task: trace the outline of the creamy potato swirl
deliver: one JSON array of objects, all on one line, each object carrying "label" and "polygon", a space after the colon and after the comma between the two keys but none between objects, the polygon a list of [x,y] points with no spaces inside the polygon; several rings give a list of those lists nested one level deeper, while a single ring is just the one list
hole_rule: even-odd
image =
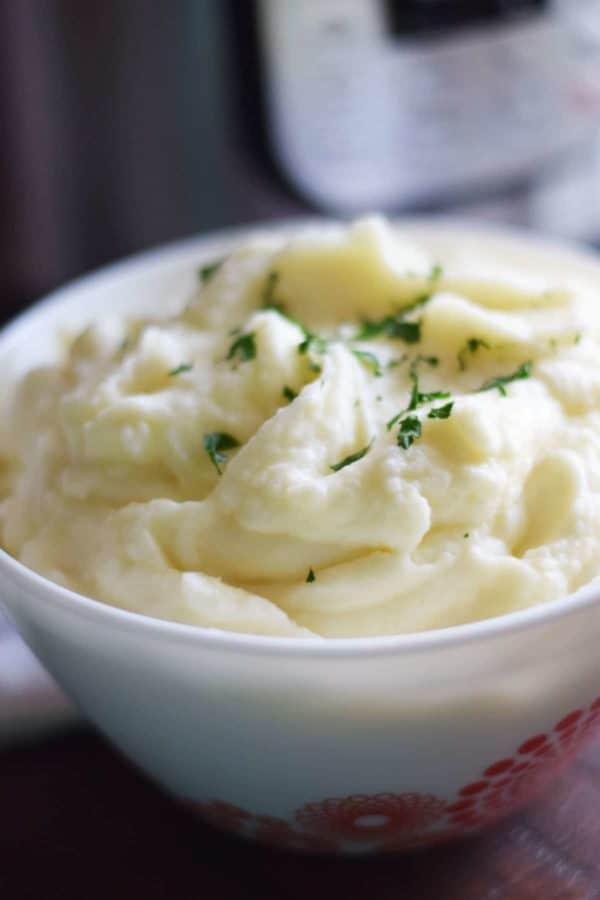
[{"label": "creamy potato swirl", "polygon": [[92,598],[152,616],[214,628],[275,635],[339,637],[381,635],[424,630],[484,619],[564,596],[597,576],[600,569],[600,402],[599,305],[590,282],[578,281],[542,254],[532,261],[515,246],[513,255],[467,237],[422,244],[376,217],[348,226],[318,227],[293,237],[259,236],[199,271],[198,291],[174,317],[99,321],[72,339],[57,364],[32,371],[18,385],[5,433],[4,498],[0,512],[3,546],[27,566]]}]

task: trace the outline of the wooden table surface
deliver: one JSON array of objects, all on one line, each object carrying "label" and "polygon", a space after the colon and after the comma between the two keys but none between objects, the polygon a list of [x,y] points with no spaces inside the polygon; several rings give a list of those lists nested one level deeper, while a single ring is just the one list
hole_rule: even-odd
[{"label": "wooden table surface", "polygon": [[230,900],[247,897],[262,900],[363,900],[576,900],[600,897],[600,735],[583,751],[570,771],[558,779],[549,794],[529,810],[482,835],[453,845],[392,858],[353,859],[301,856],[259,848],[228,837],[197,821],[137,772],[97,735],[81,731],[28,747],[0,752],[0,900],[179,900]]}]

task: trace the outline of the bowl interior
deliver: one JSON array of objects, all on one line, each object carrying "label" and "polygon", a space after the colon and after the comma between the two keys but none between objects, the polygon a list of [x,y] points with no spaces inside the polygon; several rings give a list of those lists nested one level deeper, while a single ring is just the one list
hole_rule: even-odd
[{"label": "bowl interior", "polygon": [[[6,387],[11,385],[30,368],[55,361],[63,339],[74,334],[102,316],[136,315],[150,312],[166,316],[180,308],[195,288],[197,266],[225,254],[251,233],[270,231],[268,227],[253,226],[187,240],[131,258],[98,271],[54,292],[7,326],[0,334],[0,359]],[[593,584],[562,600],[479,622],[413,634],[370,638],[304,639],[241,634],[172,623],[108,606],[53,584],[0,550],[0,565],[51,588],[52,601],[72,606],[75,601],[82,614],[113,618],[116,627],[142,627],[158,634],[167,631],[196,640],[218,641],[240,648],[279,652],[324,653],[369,652],[403,648],[415,650],[487,638],[501,638],[507,631],[531,627],[555,617],[567,615],[600,600],[600,589]],[[592,290],[600,285],[600,262],[593,253],[568,244],[549,242],[519,231],[454,220],[411,220],[397,224],[436,253],[463,247],[468,240],[475,240],[484,253],[491,250],[501,261],[517,263],[523,269],[542,264],[550,277]],[[277,231],[292,234],[315,223],[284,223]],[[3,390],[0,401],[2,413],[10,401],[10,389]]]}]

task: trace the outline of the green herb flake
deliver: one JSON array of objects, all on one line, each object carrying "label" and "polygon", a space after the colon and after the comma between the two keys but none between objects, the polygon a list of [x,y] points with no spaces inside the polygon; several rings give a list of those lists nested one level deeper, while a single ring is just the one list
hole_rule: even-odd
[{"label": "green herb flake", "polygon": [[419,393],[418,402],[418,406],[420,406],[424,403],[431,403],[432,400],[447,400],[450,395],[450,391],[429,391],[428,393],[424,394]]},{"label": "green herb flake", "polygon": [[371,352],[353,349],[351,352],[361,363],[371,370],[374,376],[381,377],[383,373],[382,372],[380,363],[377,357]]},{"label": "green herb flake", "polygon": [[210,281],[226,260],[224,258],[202,266],[198,270],[198,279],[204,284]]},{"label": "green herb flake", "polygon": [[469,532],[465,532],[463,535],[464,540],[465,539],[468,539],[470,537],[470,533]]},{"label": "green herb flake", "polygon": [[291,323],[295,325],[308,337],[310,333],[302,323],[287,313],[285,306],[275,295],[277,286],[280,280],[281,274],[277,270],[273,270],[268,273],[262,293],[262,303],[263,309],[276,312]]},{"label": "green herb flake", "polygon": [[386,423],[386,427],[389,432],[393,427],[402,417],[406,413],[406,409],[404,409],[393,417]]},{"label": "green herb flake", "polygon": [[433,419],[447,419],[451,414],[453,408],[454,402],[452,401],[442,406],[431,409],[428,414],[428,418]]},{"label": "green herb flake", "polygon": [[337,472],[349,465],[350,465],[358,461],[364,457],[370,449],[372,445],[372,440],[369,444],[360,450],[346,457],[338,463],[328,466],[335,472]]},{"label": "green herb flake", "polygon": [[463,371],[466,369],[466,358],[467,354],[475,354],[479,348],[491,349],[489,343],[482,339],[474,337],[468,339],[464,346],[457,355],[460,370]]},{"label": "green herb flake", "polygon": [[533,365],[532,361],[526,361],[514,372],[510,374],[497,376],[484,383],[477,391],[482,392],[490,390],[497,389],[503,397],[507,395],[505,386],[510,383],[519,380],[528,379],[531,375]]},{"label": "green herb flake", "polygon": [[281,312],[283,308],[275,299],[275,290],[280,277],[280,272],[273,270],[268,273],[262,295],[262,299],[263,307],[272,307]]},{"label": "green herb flake", "polygon": [[[317,353],[322,354],[326,352],[330,343],[325,339],[304,329],[305,339],[297,346],[298,354],[305,355],[312,353]],[[317,374],[321,373],[322,369],[321,365],[312,358],[309,362],[309,369]]]},{"label": "green herb flake", "polygon": [[256,355],[255,332],[248,332],[240,335],[232,344],[227,355],[228,360],[238,357],[242,362],[252,360]]},{"label": "green herb flake", "polygon": [[236,448],[240,446],[236,438],[227,433],[213,432],[204,435],[204,447],[211,461],[220,476],[222,473],[219,463],[224,463],[228,460],[228,456],[222,451]]},{"label": "green herb flake", "polygon": [[414,360],[409,375],[412,382],[411,394],[408,406],[402,410],[388,421],[386,426],[388,431],[407,413],[415,410],[423,404],[437,400],[447,399],[451,396],[449,392],[443,391],[421,392],[419,388],[419,379],[415,363],[418,360]]},{"label": "green herb flake", "polygon": [[425,363],[431,367],[437,367],[439,364],[439,358],[435,356],[424,356],[419,354],[412,359],[410,366],[410,371],[413,372],[417,370],[420,363]]},{"label": "green herb flake", "polygon": [[429,281],[434,282],[439,280],[443,275],[443,267],[439,264],[435,264],[432,268],[429,277]]},{"label": "green herb flake", "polygon": [[425,393],[417,392],[416,406],[411,406],[411,409],[415,409],[425,403],[442,399],[446,399],[450,397],[450,392],[444,391],[434,391]]},{"label": "green herb flake", "polygon": [[573,341],[575,345],[579,344],[581,340],[582,335],[579,333],[574,336],[574,341]]},{"label": "green herb flake", "polygon": [[369,340],[379,336],[386,331],[387,324],[389,316],[384,319],[379,321],[365,319],[362,320],[360,329],[355,336],[354,340]]},{"label": "green herb flake", "polygon": [[182,363],[176,367],[168,372],[168,376],[171,377],[190,371],[194,368],[192,363]]},{"label": "green herb flake", "polygon": [[395,320],[390,326],[387,332],[389,337],[402,340],[406,343],[411,344],[420,342],[421,338],[421,330],[422,322],[419,320],[412,322]]},{"label": "green herb flake", "polygon": [[284,398],[291,402],[298,396],[296,392],[291,388],[289,386],[285,385],[282,390],[282,394]]},{"label": "green herb flake", "polygon": [[406,317],[425,304],[431,299],[431,294],[421,294],[413,302],[403,307],[393,314],[388,315],[379,320],[372,320],[366,319],[362,320],[360,328],[353,339],[357,340],[370,340],[379,336],[402,340],[406,343],[416,343],[420,341],[422,321],[407,321]]},{"label": "green herb flake", "polygon": [[401,421],[397,437],[397,442],[398,446],[405,450],[409,449],[416,439],[420,438],[422,431],[421,421],[415,416],[409,416]]},{"label": "green herb flake", "polygon": [[409,304],[404,306],[397,312],[396,316],[405,317],[429,302],[432,298],[432,293],[424,293],[419,295],[416,299]]},{"label": "green herb flake", "polygon": [[316,577],[314,572],[312,568],[310,568],[308,574],[306,578],[306,583],[311,583],[315,581]]},{"label": "green herb flake", "polygon": [[310,332],[305,332],[306,335],[304,340],[298,345],[298,353],[304,355],[310,352],[316,352],[322,354],[326,352],[328,348],[328,341],[325,339],[317,335]]}]

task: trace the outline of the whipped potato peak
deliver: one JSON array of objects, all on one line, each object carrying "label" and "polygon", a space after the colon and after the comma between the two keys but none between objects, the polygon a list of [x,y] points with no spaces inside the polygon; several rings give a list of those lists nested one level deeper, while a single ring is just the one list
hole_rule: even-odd
[{"label": "whipped potato peak", "polygon": [[199,262],[196,291],[179,313],[163,319],[154,308],[143,318],[103,318],[70,339],[55,364],[32,370],[16,386],[10,414],[2,429],[3,491],[0,518],[2,544],[15,558],[51,579],[98,600],[159,618],[233,631],[299,637],[373,636],[438,628],[488,618],[564,596],[600,575],[600,307],[593,284],[540,250],[530,259],[518,243],[443,232],[415,235],[373,216],[348,226],[316,226],[286,237],[276,233],[250,238],[225,257]]}]

